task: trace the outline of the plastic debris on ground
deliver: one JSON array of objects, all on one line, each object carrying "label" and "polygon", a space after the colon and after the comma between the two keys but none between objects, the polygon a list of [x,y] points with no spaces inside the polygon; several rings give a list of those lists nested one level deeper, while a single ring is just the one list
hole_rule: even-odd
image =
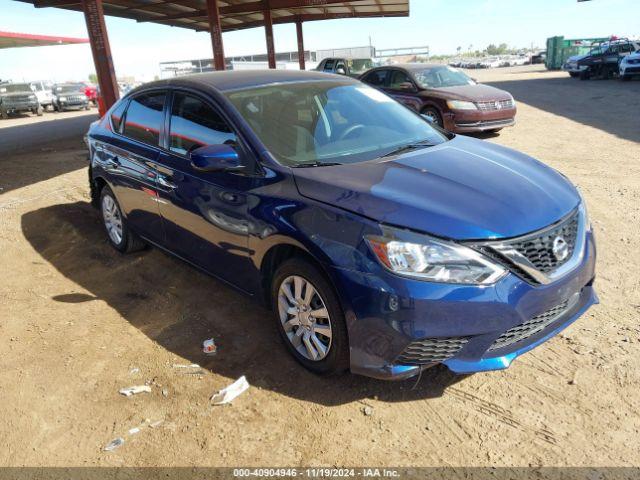
[{"label": "plastic debris on ground", "polygon": [[133,435],[139,433],[141,431],[140,427],[133,427],[135,428],[131,428],[128,432],[129,435]]},{"label": "plastic debris on ground", "polygon": [[154,429],[159,427],[160,426],[164,423],[164,420],[160,420],[150,423],[149,427]]},{"label": "plastic debris on ground", "polygon": [[180,369],[187,369],[200,368],[200,366],[201,365],[193,363],[195,364],[173,364],[173,368]]},{"label": "plastic debris on ground", "polygon": [[104,447],[104,451],[113,451],[115,450],[124,444],[124,439],[120,437],[118,437],[110,442],[107,446]]},{"label": "plastic debris on ground", "polygon": [[212,396],[210,401],[215,405],[222,405],[231,402],[249,388],[249,384],[246,379],[244,375],[239,378],[233,383]]},{"label": "plastic debris on ground", "polygon": [[129,372],[130,375],[132,375],[136,374],[140,372],[140,369],[137,367],[133,367],[135,368],[132,368]]},{"label": "plastic debris on ground", "polygon": [[217,352],[217,346],[213,338],[209,339],[208,339],[203,342],[203,353],[204,353],[211,356],[216,354]]},{"label": "plastic debris on ground", "polygon": [[125,388],[119,390],[119,393],[128,397],[134,395],[141,393],[150,393],[151,391],[151,387],[147,385],[142,385],[138,386],[133,386]]}]

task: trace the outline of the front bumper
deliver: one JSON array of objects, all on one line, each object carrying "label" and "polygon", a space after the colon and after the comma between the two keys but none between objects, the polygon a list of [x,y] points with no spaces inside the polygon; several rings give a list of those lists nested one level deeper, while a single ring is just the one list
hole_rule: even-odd
[{"label": "front bumper", "polygon": [[506,108],[501,110],[485,111],[476,110],[474,111],[453,111],[445,115],[444,121],[446,129],[453,132],[462,134],[467,133],[480,132],[508,127],[515,125],[516,108]]},{"label": "front bumper", "polygon": [[[593,286],[595,271],[595,247],[592,234],[588,232],[584,254],[581,264],[565,276],[548,285],[531,285],[511,272],[493,286],[465,286],[430,283],[401,278],[382,269],[374,274],[334,268],[332,274],[345,308],[349,335],[352,372],[381,379],[401,379],[408,378],[439,362],[419,365],[403,363],[399,358],[411,344],[427,338],[443,339],[464,337],[466,342],[455,355],[441,362],[454,373],[462,374],[507,368],[515,358],[546,341],[576,320],[592,305],[598,302]],[[576,299],[567,310],[544,328],[512,344],[490,350],[495,341],[508,331],[571,298]],[[343,292],[349,292],[348,299]]]},{"label": "front bumper", "polygon": [[582,72],[583,71],[588,69],[588,67],[584,65],[580,66],[577,64],[573,63],[571,64],[565,64],[562,66],[562,70],[567,72],[570,73],[574,73],[578,74]]},{"label": "front bumper", "polygon": [[621,65],[620,68],[620,72],[619,72],[621,76],[632,75],[640,75],[640,64],[630,64],[628,65]]},{"label": "front bumper", "polygon": [[8,113],[12,114],[16,113],[29,112],[38,109],[38,102],[25,102],[23,103],[18,103],[4,104],[0,107]]}]

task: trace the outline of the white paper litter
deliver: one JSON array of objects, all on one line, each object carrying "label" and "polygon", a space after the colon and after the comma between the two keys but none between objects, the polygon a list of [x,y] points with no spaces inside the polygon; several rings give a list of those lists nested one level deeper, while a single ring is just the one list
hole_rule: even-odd
[{"label": "white paper litter", "polygon": [[138,433],[142,430],[138,427],[133,427],[135,428],[131,428],[128,432],[129,435],[133,435]]},{"label": "white paper litter", "polygon": [[249,388],[249,384],[246,379],[244,375],[239,378],[233,383],[212,396],[210,401],[215,405],[220,405],[228,403],[232,401]]},{"label": "white paper litter", "polygon": [[136,394],[143,393],[150,393],[151,391],[151,387],[146,385],[142,385],[138,386],[133,386],[125,388],[119,390],[119,393],[128,397]]}]

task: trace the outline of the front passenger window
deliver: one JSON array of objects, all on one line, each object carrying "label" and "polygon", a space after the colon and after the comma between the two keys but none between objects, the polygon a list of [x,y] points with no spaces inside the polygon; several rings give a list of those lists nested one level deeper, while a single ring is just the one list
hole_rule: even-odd
[{"label": "front passenger window", "polygon": [[170,135],[170,150],[179,154],[185,155],[199,147],[217,144],[236,144],[237,140],[236,136],[221,116],[211,107],[203,101],[196,97],[181,93],[175,93],[171,112]]}]

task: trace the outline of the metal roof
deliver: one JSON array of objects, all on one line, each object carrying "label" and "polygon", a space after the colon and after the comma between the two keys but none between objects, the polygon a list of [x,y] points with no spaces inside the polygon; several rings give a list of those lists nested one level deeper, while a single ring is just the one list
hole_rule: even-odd
[{"label": "metal roof", "polygon": [[[409,0],[219,0],[222,31],[229,31],[255,27],[264,25],[263,11],[268,8],[271,12],[273,24],[291,23],[298,20],[307,21],[347,18],[376,17],[400,17],[409,15]],[[140,22],[150,22],[192,29],[199,31],[209,31],[206,0],[102,0],[105,15],[134,19]],[[82,11],[81,0],[18,0],[39,7],[57,7],[72,10]]]},{"label": "metal roof", "polygon": [[78,38],[62,37],[43,35],[39,35],[0,31],[0,49],[7,48],[24,47],[41,46],[88,43],[89,39]]}]

